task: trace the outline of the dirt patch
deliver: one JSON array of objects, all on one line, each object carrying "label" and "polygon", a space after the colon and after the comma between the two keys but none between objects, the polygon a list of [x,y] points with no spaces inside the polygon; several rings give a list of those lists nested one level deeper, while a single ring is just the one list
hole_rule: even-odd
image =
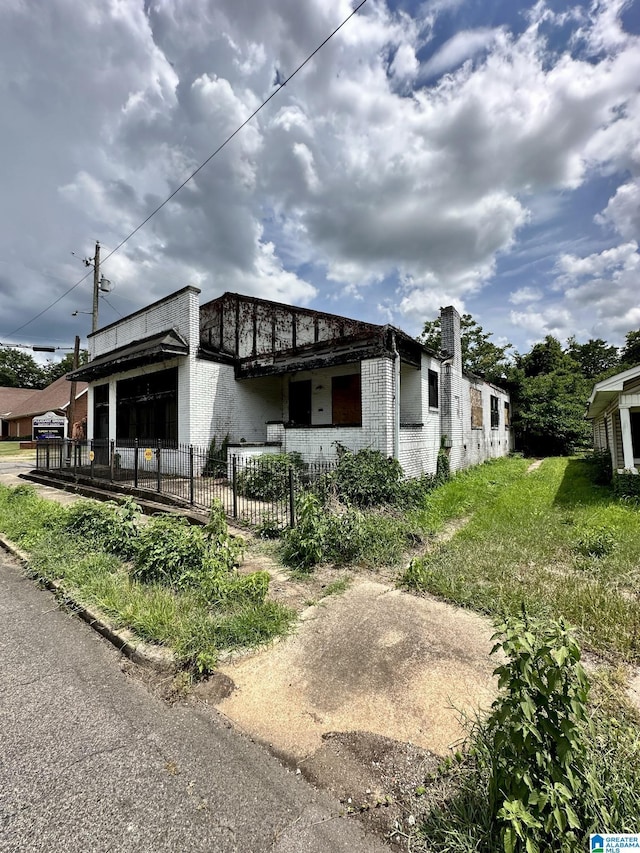
[{"label": "dirt patch", "polygon": [[328,732],[324,734],[322,746],[310,757],[299,764],[300,771],[307,780],[330,792],[343,806],[346,813],[356,814],[378,834],[387,835],[396,820],[403,823],[414,810],[419,791],[426,777],[435,772],[440,762],[437,756],[412,744],[399,742],[392,739],[361,731],[345,732]]},{"label": "dirt patch", "polygon": [[542,464],[544,460],[542,459],[538,459],[529,465],[526,473],[530,473],[533,471],[538,469]]}]

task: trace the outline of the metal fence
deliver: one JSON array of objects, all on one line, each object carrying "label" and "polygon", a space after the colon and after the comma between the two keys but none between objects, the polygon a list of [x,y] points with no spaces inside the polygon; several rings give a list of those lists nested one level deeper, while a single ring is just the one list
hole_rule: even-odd
[{"label": "metal fence", "polygon": [[308,464],[279,455],[267,453],[251,457],[229,455],[190,445],[169,445],[159,441],[152,445],[133,441],[126,444],[100,440],[84,441],[40,441],[36,447],[36,468],[41,471],[58,472],[73,476],[76,481],[85,480],[115,484],[167,496],[195,507],[209,510],[215,500],[220,501],[228,518],[251,525],[278,528],[295,525],[296,498],[303,491],[322,491],[328,488],[329,474],[335,467],[334,463],[321,462]]}]

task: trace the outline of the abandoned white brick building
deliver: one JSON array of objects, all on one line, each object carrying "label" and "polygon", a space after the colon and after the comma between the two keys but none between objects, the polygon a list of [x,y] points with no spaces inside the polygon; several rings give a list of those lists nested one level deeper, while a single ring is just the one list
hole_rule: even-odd
[{"label": "abandoned white brick building", "polygon": [[228,440],[230,453],[249,455],[264,452],[300,452],[305,461],[333,460],[337,443],[351,450],[372,448],[399,459],[407,476],[435,472],[438,450],[446,446],[454,470],[507,454],[512,446],[509,422],[509,393],[461,370],[460,317],[452,306],[441,311],[443,353],[435,353],[392,325],[377,325],[228,292],[200,307],[198,288],[187,287],[89,335],[90,361],[73,375],[89,382],[88,437],[111,440],[124,452],[137,439],[139,443],[191,444],[199,447]]}]

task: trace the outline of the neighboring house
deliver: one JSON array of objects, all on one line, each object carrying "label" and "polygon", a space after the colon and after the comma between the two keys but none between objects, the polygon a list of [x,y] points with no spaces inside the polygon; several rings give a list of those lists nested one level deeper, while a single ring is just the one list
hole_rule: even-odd
[{"label": "neighboring house", "polygon": [[442,310],[442,338],[446,356],[432,352],[399,329],[230,293],[200,306],[198,288],[187,287],[88,336],[91,360],[70,375],[89,382],[88,437],[113,441],[120,452],[138,442],[208,446],[214,437],[219,445],[227,438],[231,453],[250,455],[264,451],[300,452],[306,461],[334,460],[338,444],[354,451],[369,447],[399,459],[407,476],[435,472],[439,447],[448,446],[454,470],[510,452],[509,397],[505,391],[462,372],[459,314],[452,307]]},{"label": "neighboring house", "polygon": [[[64,375],[43,390],[23,389],[0,389],[0,407],[4,408],[4,392],[20,392],[10,410],[5,413],[0,413],[3,421],[3,437],[23,438],[31,436],[32,430],[32,421],[34,417],[50,412],[61,415],[67,415],[70,402],[70,385]],[[80,422],[87,417],[87,384],[83,382],[78,382],[76,388],[76,401],[73,421]],[[73,425],[69,424],[69,436]]]},{"label": "neighboring house", "polygon": [[9,423],[8,419],[12,412],[30,397],[34,393],[34,389],[28,389],[9,387],[0,387],[0,438],[5,438],[9,436]]},{"label": "neighboring house", "polygon": [[640,364],[595,384],[588,402],[586,417],[592,421],[594,448],[603,450],[610,450],[614,470],[628,469],[635,471],[640,467]]}]

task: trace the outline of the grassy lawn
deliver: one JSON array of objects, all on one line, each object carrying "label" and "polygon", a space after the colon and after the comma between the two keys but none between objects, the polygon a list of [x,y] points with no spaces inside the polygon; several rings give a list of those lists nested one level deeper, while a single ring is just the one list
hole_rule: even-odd
[{"label": "grassy lawn", "polygon": [[7,457],[29,458],[30,457],[35,458],[35,450],[31,449],[25,450],[20,450],[19,442],[7,441],[0,441],[0,459]]},{"label": "grassy lawn", "polygon": [[[39,498],[31,486],[11,488],[0,485],[0,531],[30,554],[30,570],[39,578],[60,582],[65,592],[77,603],[99,610],[114,626],[130,628],[143,640],[169,646],[182,664],[196,675],[204,675],[215,667],[219,651],[257,645],[288,631],[294,614],[280,604],[265,598],[269,577],[261,572],[240,577],[233,566],[242,548],[227,536],[226,528],[211,535],[212,548],[207,550],[208,535],[200,528],[192,528],[166,516],[151,522],[140,529],[136,513],[124,510],[111,503],[80,502],[85,516],[79,517],[79,503],[70,508]],[[167,579],[164,568],[171,565],[177,571],[174,577]],[[175,529],[167,530],[167,525],[175,521]],[[195,552],[204,555],[202,559],[192,557]],[[141,578],[141,564],[147,577]],[[182,569],[177,556],[185,562]]]},{"label": "grassy lawn", "polygon": [[414,560],[402,579],[407,588],[427,591],[446,600],[495,616],[517,613],[523,602],[532,615],[566,619],[576,630],[582,646],[616,660],[640,662],[640,511],[637,506],[616,501],[607,487],[592,485],[587,461],[576,458],[549,458],[528,474],[529,460],[513,458],[493,461],[463,473],[429,495],[421,517],[423,525],[434,532],[458,517],[469,518],[450,540],[442,543],[424,557]]}]

